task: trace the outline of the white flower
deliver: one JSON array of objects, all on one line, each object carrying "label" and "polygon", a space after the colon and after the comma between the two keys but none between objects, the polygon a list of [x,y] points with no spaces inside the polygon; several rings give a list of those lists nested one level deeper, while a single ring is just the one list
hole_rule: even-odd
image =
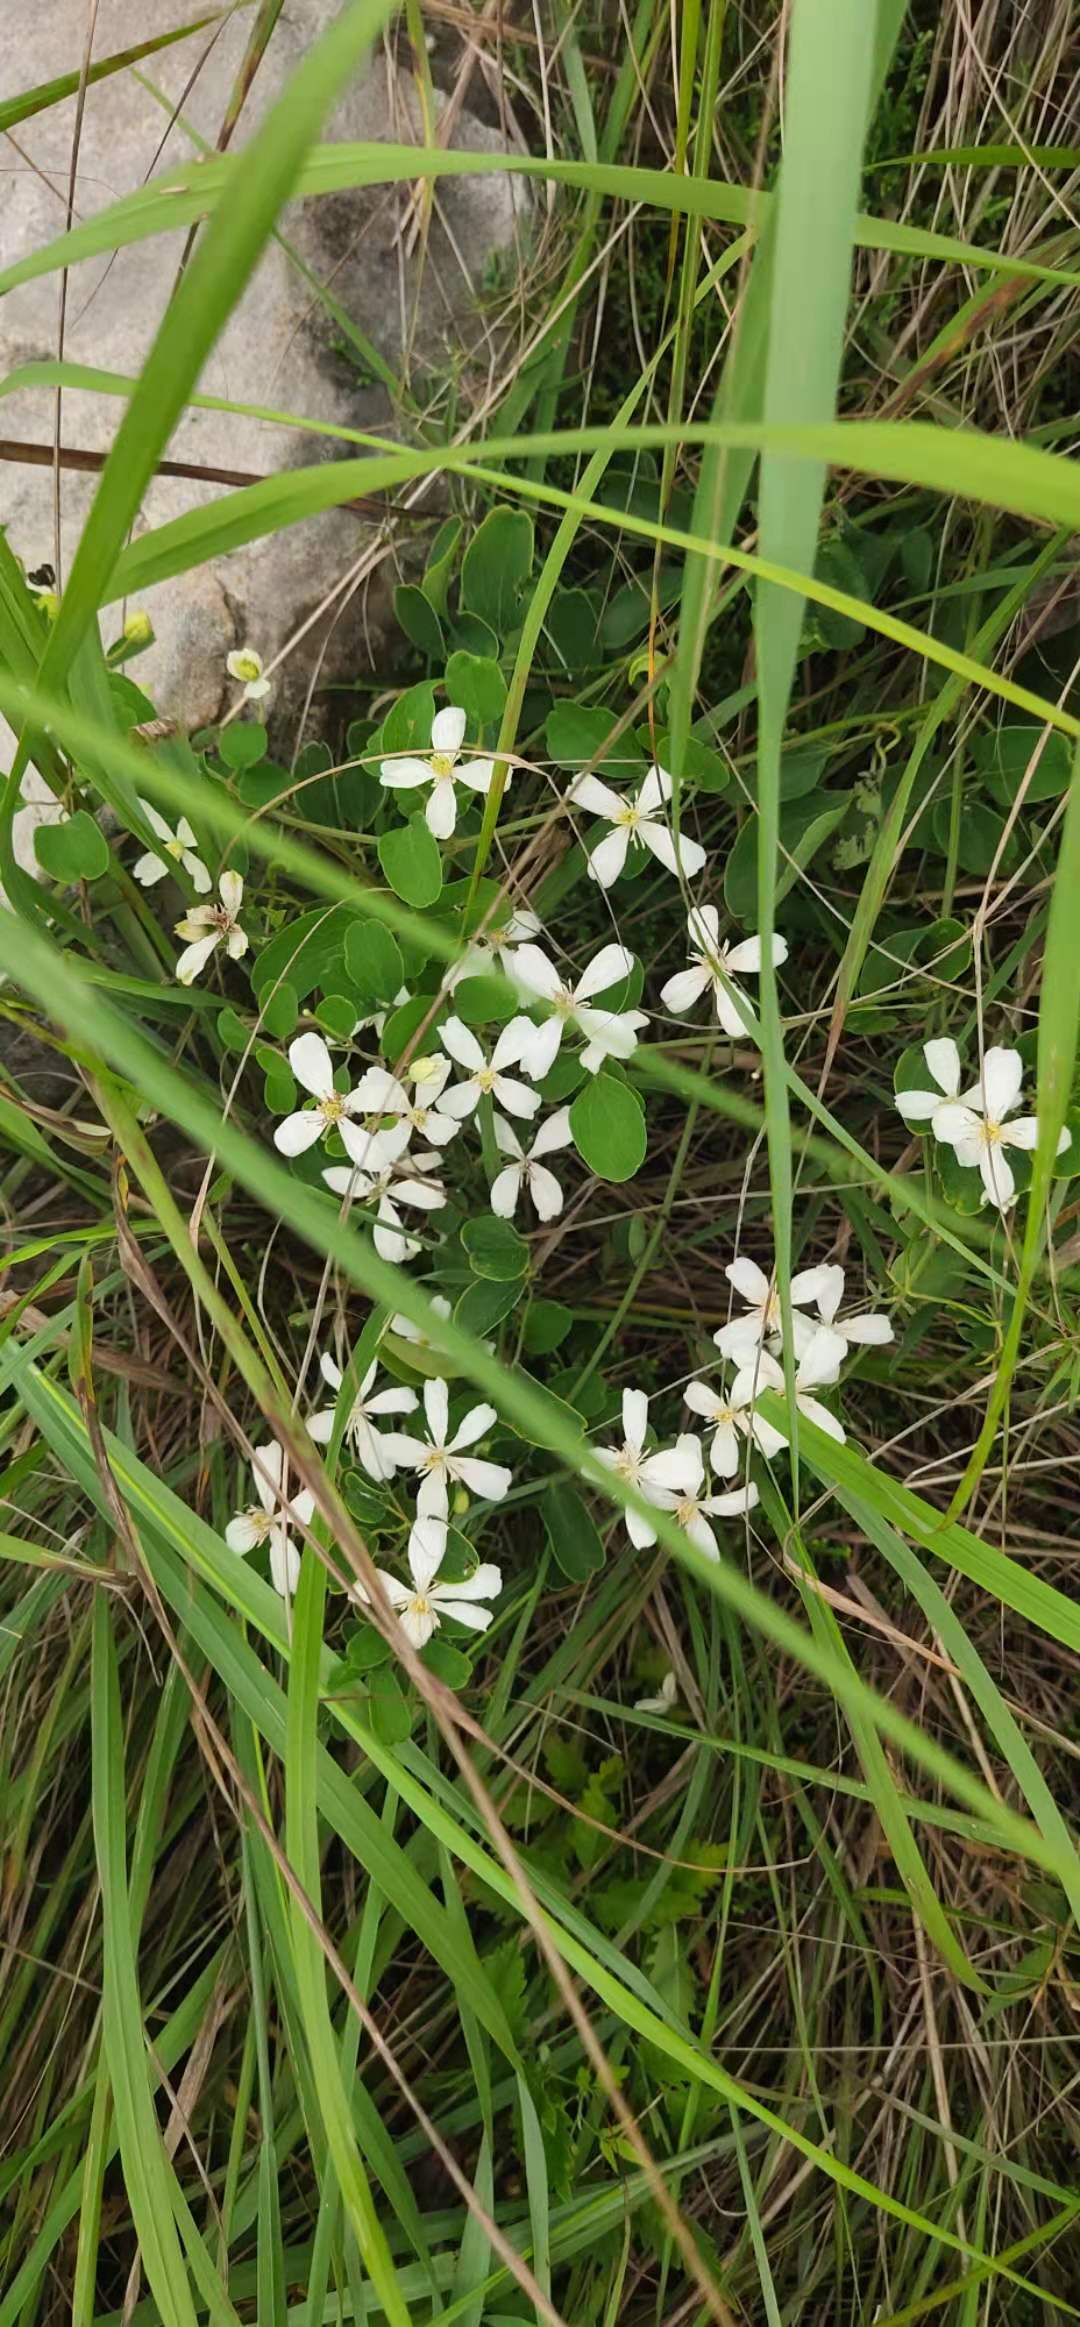
[{"label": "white flower", "polygon": [[571,1141],[568,1109],[564,1107],[553,1112],[539,1127],[527,1151],[513,1128],[501,1115],[494,1115],[495,1142],[502,1154],[510,1159],[505,1168],[497,1174],[491,1188],[491,1208],[499,1218],[512,1218],[525,1188],[541,1221],[548,1222],[561,1214],[564,1199],[561,1187],[554,1175],[539,1159],[566,1147]]},{"label": "white flower", "polygon": [[[952,1146],[960,1165],[979,1169],[983,1183],[983,1202],[994,1202],[1003,1213],[1011,1207],[1016,1193],[1013,1171],[1003,1150],[1009,1146],[1032,1152],[1038,1141],[1037,1117],[1026,1115],[1009,1124],[1005,1119],[1020,1103],[1023,1062],[1018,1050],[994,1046],[985,1052],[980,1080],[961,1098],[942,1101],[930,1120],[935,1138]],[[1070,1144],[1071,1132],[1063,1127],[1056,1148],[1059,1154]]]},{"label": "white flower", "polygon": [[594,1074],[608,1056],[627,1060],[637,1047],[638,1029],[648,1025],[647,1015],[639,1010],[616,1011],[588,1006],[592,997],[609,990],[627,977],[633,966],[633,956],[618,943],[603,946],[572,987],[564,982],[556,966],[537,945],[526,943],[519,947],[510,969],[511,978],[527,1000],[538,998],[550,1004],[550,1015],[532,1031],[522,1054],[522,1065],[537,1081],[550,1071],[560,1050],[563,1032],[572,1025],[586,1038],[581,1062]]},{"label": "white flower", "polygon": [[836,1315],[844,1295],[845,1273],[840,1265],[825,1265],[821,1273],[823,1279],[816,1297],[820,1325],[796,1311],[793,1315],[793,1345],[797,1359],[801,1359],[815,1341],[818,1349],[817,1364],[824,1366],[827,1352],[831,1353],[833,1363],[832,1372],[818,1371],[819,1382],[838,1381],[841,1366],[853,1345],[883,1345],[894,1341],[892,1322],[885,1313],[863,1312],[846,1318]]},{"label": "white flower", "polygon": [[[442,1356],[438,1336],[433,1337],[399,1312],[392,1316],[386,1329],[390,1333],[420,1349]],[[431,1297],[430,1307],[440,1319],[449,1319],[451,1315],[451,1302],[446,1296],[436,1294]],[[495,1341],[490,1338],[482,1338],[480,1344],[489,1353],[495,1350]]]},{"label": "white flower", "polygon": [[[831,1384],[835,1379],[832,1350],[827,1340],[816,1334],[797,1365],[794,1379],[796,1405],[800,1413],[839,1443],[843,1443],[846,1435],[842,1425],[832,1413],[810,1394],[815,1388]],[[733,1390],[744,1403],[755,1398],[763,1387],[784,1390],[783,1366],[767,1351],[758,1351],[752,1360],[736,1374]],[[753,1435],[763,1454],[769,1457],[789,1442],[784,1435],[755,1411],[752,1420]]]},{"label": "white flower", "polygon": [[396,1465],[420,1472],[416,1507],[420,1516],[448,1519],[450,1482],[461,1483],[470,1493],[491,1502],[503,1500],[512,1482],[512,1472],[504,1466],[468,1456],[465,1450],[482,1438],[498,1420],[495,1408],[481,1403],[468,1412],[452,1438],[447,1437],[449,1422],[449,1394],[446,1381],[435,1377],[424,1383],[423,1400],[429,1436],[426,1441],[391,1433],[388,1446]]},{"label": "white flower", "polygon": [[[778,1336],[781,1331],[781,1303],[775,1276],[767,1277],[761,1268],[747,1257],[740,1257],[726,1266],[725,1273],[730,1283],[748,1305],[745,1314],[732,1320],[714,1333],[713,1340],[724,1356],[741,1363],[750,1359],[769,1333]],[[793,1308],[804,1307],[818,1300],[828,1281],[828,1268],[822,1264],[797,1273],[791,1280],[790,1299]]]},{"label": "white flower", "polygon": [[342,1095],[335,1090],[333,1063],[325,1041],[315,1032],[307,1032],[296,1038],[289,1047],[288,1056],[290,1066],[297,1081],[315,1100],[315,1107],[296,1110],[278,1123],[273,1135],[275,1145],[285,1156],[294,1157],[302,1154],[334,1128],[339,1128],[346,1117],[359,1111],[357,1091]]},{"label": "white flower", "polygon": [[168,875],[171,862],[179,862],[187,873],[197,893],[206,894],[212,886],[210,873],[196,852],[198,844],[188,818],[181,816],[174,831],[156,808],[140,798],[139,806],[148,823],[161,842],[161,853],[147,851],[137,859],[132,869],[134,878],[144,887],[151,887]]},{"label": "white flower", "polygon": [[503,1070],[522,1061],[523,1048],[535,1031],[528,1020],[519,1016],[502,1028],[489,1061],[476,1035],[458,1017],[450,1017],[439,1030],[439,1038],[452,1058],[466,1070],[467,1079],[447,1090],[442,1097],[442,1112],[462,1119],[475,1111],[482,1097],[490,1093],[507,1114],[531,1119],[541,1106],[540,1094]]},{"label": "white flower", "polygon": [[530,908],[514,908],[507,912],[503,906],[504,919],[495,918],[485,931],[468,945],[461,959],[447,970],[442,981],[442,990],[450,994],[463,979],[490,974],[495,967],[508,977],[512,977],[515,948],[540,936],[543,927],[539,918]]},{"label": "white flower", "polygon": [[962,1069],[959,1051],[952,1038],[939,1038],[927,1042],[923,1047],[923,1054],[936,1088],[932,1090],[917,1089],[896,1093],[895,1104],[906,1120],[912,1123],[931,1120],[946,1099],[955,1099],[959,1093]]},{"label": "white flower", "polygon": [[663,1676],[658,1694],[635,1701],[633,1709],[638,1712],[664,1714],[673,1710],[678,1700],[678,1687],[674,1671],[670,1670]]},{"label": "white flower", "polygon": [[752,1483],[716,1496],[703,1493],[705,1469],[700,1439],[690,1433],[678,1437],[674,1452],[683,1466],[685,1483],[677,1489],[654,1489],[650,1499],[672,1515],[694,1547],[707,1558],[719,1561],[720,1551],[715,1532],[710,1522],[713,1517],[727,1517],[747,1514],[759,1501],[759,1489]]},{"label": "white flower", "polygon": [[284,1598],[294,1594],[300,1573],[300,1552],[289,1531],[289,1520],[306,1527],[314,1514],[314,1498],[306,1488],[287,1498],[282,1490],[287,1466],[285,1453],[279,1442],[271,1442],[254,1450],[252,1468],[257,1501],[230,1520],[225,1532],[225,1541],[234,1552],[244,1556],[265,1542],[269,1545],[271,1579],[275,1590]]},{"label": "white flower", "polygon": [[494,760],[485,757],[462,761],[458,757],[465,733],[466,712],[450,705],[437,712],[432,723],[430,759],[425,760],[411,755],[381,761],[379,775],[384,785],[394,788],[432,787],[424,812],[428,826],[435,838],[446,839],[454,832],[457,814],[456,783],[461,782],[480,793],[488,792],[494,771]]},{"label": "white flower", "polygon": [[651,766],[635,795],[622,797],[595,776],[586,772],[574,780],[568,796],[570,803],[602,818],[614,828],[587,857],[590,876],[606,890],[621,873],[632,838],[650,850],[667,869],[691,878],[702,870],[707,852],[696,842],[682,834],[678,842],[658,813],[672,795],[672,778],[664,768]]},{"label": "white flower", "polygon": [[376,1210],[376,1223],[372,1234],[376,1250],[384,1259],[398,1264],[420,1251],[420,1242],[405,1231],[398,1206],[405,1204],[415,1209],[432,1211],[444,1207],[447,1200],[443,1184],[428,1175],[428,1167],[439,1160],[432,1151],[412,1156],[402,1172],[398,1168],[409,1139],[408,1125],[399,1124],[382,1133],[366,1133],[343,1117],[340,1127],[356,1160],[350,1165],[329,1166],[322,1173],[323,1182],[334,1194],[346,1196]]},{"label": "white flower", "polygon": [[249,939],[237,924],[243,897],[243,880],[234,870],[222,872],[219,883],[220,905],[200,904],[175,925],[175,933],[189,941],[176,964],[175,974],[180,984],[189,985],[197,978],[217,945],[224,939],[229,960],[238,960],[248,951]]},{"label": "white flower", "polygon": [[[749,1031],[739,1003],[743,998],[734,982],[735,974],[757,974],[763,965],[762,939],[756,935],[737,943],[719,943],[719,915],[715,906],[694,907],[687,920],[691,966],[671,978],[661,990],[661,1002],[672,1014],[683,1015],[712,987],[716,1013],[722,1029],[735,1040]],[[775,935],[771,948],[774,966],[782,964],[788,956],[785,939]]]},{"label": "white flower", "polygon": [[[622,1395],[622,1416],[624,1443],[620,1448],[596,1448],[597,1459],[647,1499],[658,1503],[664,1491],[687,1492],[693,1486],[693,1467],[688,1467],[686,1454],[677,1447],[645,1454],[644,1447],[648,1424],[648,1397],[641,1390],[625,1389]],[[655,1531],[635,1512],[627,1510],[624,1515],[628,1535],[635,1548],[644,1549],[656,1543]]]},{"label": "white flower", "polygon": [[[371,1394],[377,1371],[377,1361],[372,1361],[352,1402],[343,1432],[364,1469],[376,1480],[384,1480],[394,1475],[396,1465],[387,1448],[387,1440],[374,1425],[372,1417],[410,1413],[417,1407],[416,1393],[409,1388],[394,1385]],[[308,1423],[309,1435],[318,1444],[330,1444],[336,1410],[333,1406],[316,1414]],[[328,1354],[323,1354],[319,1361],[324,1380],[335,1393],[340,1391],[343,1378],[342,1371]]]},{"label": "white flower", "polygon": [[[391,1334],[420,1348],[429,1349],[433,1346],[431,1336],[422,1328],[399,1312],[390,1318],[387,1329]],[[430,1308],[441,1318],[449,1318],[451,1314],[451,1304],[448,1298],[438,1293],[431,1297]]]},{"label": "white flower", "polygon": [[687,1384],[683,1399],[692,1411],[710,1424],[713,1432],[709,1453],[712,1467],[720,1476],[731,1478],[737,1475],[739,1467],[739,1438],[750,1436],[752,1397],[750,1390],[736,1398],[733,1387],[725,1390],[697,1378]]},{"label": "white flower", "polygon": [[243,685],[245,700],[253,702],[264,700],[271,692],[270,681],[263,674],[263,662],[258,652],[249,646],[227,654],[226,665],[228,675]]},{"label": "white flower", "polygon": [[[412,1579],[410,1586],[381,1568],[375,1571],[406,1635],[416,1650],[424,1647],[447,1615],[476,1631],[486,1630],[494,1612],[483,1603],[496,1599],[502,1588],[501,1570],[493,1564],[479,1564],[471,1576],[457,1583],[436,1580],[445,1552],[447,1536],[446,1521],[432,1516],[417,1519],[410,1534],[407,1557]],[[356,1584],[353,1595],[363,1603],[371,1604],[362,1586]]]},{"label": "white flower", "polygon": [[[461,1122],[438,1105],[451,1071],[450,1059],[436,1056],[423,1056],[414,1059],[401,1078],[380,1065],[369,1069],[362,1076],[355,1095],[361,1110],[372,1114],[394,1116],[407,1124],[410,1136],[414,1131],[436,1146],[444,1146],[461,1130]],[[407,1086],[410,1082],[413,1087],[411,1095]]]}]

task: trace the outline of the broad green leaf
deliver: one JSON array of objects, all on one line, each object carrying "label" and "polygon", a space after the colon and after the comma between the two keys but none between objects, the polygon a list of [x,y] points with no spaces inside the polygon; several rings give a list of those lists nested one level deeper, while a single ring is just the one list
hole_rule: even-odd
[{"label": "broad green leaf", "polygon": [[422,810],[415,810],[406,825],[391,828],[379,837],[377,848],[380,866],[393,892],[417,910],[432,905],[438,898],[443,886],[442,864],[438,845],[428,827]]},{"label": "broad green leaf", "polygon": [[35,855],[42,869],[52,877],[65,882],[98,879],[108,870],[109,848],[103,833],[92,815],[81,809],[63,820],[37,825],[34,834]]},{"label": "broad green leaf", "polygon": [[462,606],[488,624],[500,639],[518,623],[520,603],[533,563],[534,537],[532,520],[523,512],[504,507],[490,510],[470,542],[462,560],[461,591]]},{"label": "broad green leaf", "polygon": [[570,1107],[569,1122],[575,1146],[589,1168],[601,1178],[617,1183],[632,1178],[646,1157],[647,1145],[645,1111],[636,1091],[604,1070],[589,1079]]},{"label": "broad green leaf", "polygon": [[528,1269],[529,1247],[510,1222],[489,1214],[466,1222],[462,1230],[462,1242],[475,1275],[501,1283],[520,1279]]},{"label": "broad green leaf", "polygon": [[500,666],[494,659],[457,651],[450,656],[446,670],[446,685],[448,700],[466,711],[472,724],[479,727],[497,722],[501,719],[507,699],[506,683]]},{"label": "broad green leaf", "polygon": [[410,582],[396,585],[394,593],[394,612],[399,625],[411,642],[429,662],[441,661],[445,647],[441,620],[423,590]]},{"label": "broad green leaf", "polygon": [[551,1551],[560,1570],[572,1583],[582,1583],[604,1565],[604,1548],[594,1521],[582,1499],[572,1487],[563,1483],[556,1483],[546,1489],[540,1500],[540,1510]]}]

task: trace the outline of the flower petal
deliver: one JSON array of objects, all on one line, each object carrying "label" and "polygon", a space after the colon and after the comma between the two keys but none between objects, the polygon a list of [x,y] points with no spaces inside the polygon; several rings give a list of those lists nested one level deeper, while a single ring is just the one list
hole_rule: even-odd
[{"label": "flower petal", "polygon": [[316,1108],[296,1111],[285,1118],[275,1126],[273,1137],[275,1147],[287,1157],[295,1157],[307,1152],[319,1139],[326,1129],[325,1120]]},{"label": "flower petal", "polygon": [[564,1106],[553,1111],[538,1128],[529,1152],[531,1160],[562,1150],[571,1143],[572,1136],[569,1119],[569,1108]]},{"label": "flower petal", "polygon": [[639,1390],[625,1388],[622,1394],[621,1408],[624,1436],[627,1446],[638,1452],[643,1445],[648,1425],[648,1399],[645,1393]]},{"label": "flower petal", "polygon": [[459,751],[464,739],[467,723],[466,711],[458,706],[447,705],[436,712],[432,723],[431,736],[432,750],[441,754],[452,755]]},{"label": "flower petal", "polygon": [[496,1217],[503,1219],[512,1219],[520,1198],[524,1176],[523,1165],[513,1163],[500,1171],[491,1184],[490,1199],[491,1208]]},{"label": "flower petal", "polygon": [[418,1516],[412,1525],[406,1557],[417,1591],[424,1593],[435,1577],[445,1555],[448,1521],[436,1516]]},{"label": "flower petal", "polygon": [[[452,1058],[472,1075],[483,1068],[486,1062],[482,1047],[474,1033],[455,1015],[445,1020],[439,1031],[439,1039]],[[452,1094],[446,1093],[447,1106]]]},{"label": "flower petal", "polygon": [[983,1128],[983,1118],[962,1101],[946,1101],[939,1106],[932,1119],[932,1130],[937,1139],[951,1145],[973,1140],[980,1141]]},{"label": "flower petal", "polygon": [[739,1256],[726,1266],[725,1275],[735,1291],[749,1304],[760,1306],[769,1298],[770,1280],[757,1263],[747,1256]]},{"label": "flower petal", "polygon": [[179,983],[186,986],[192,984],[199,975],[219,941],[220,931],[214,930],[208,935],[187,946],[176,962],[174,975]]},{"label": "flower petal", "polygon": [[697,965],[675,974],[660,990],[660,1000],[664,1007],[674,1015],[682,1015],[689,1011],[711,984],[711,974],[706,966]]},{"label": "flower petal", "polygon": [[509,1491],[512,1481],[511,1469],[491,1461],[469,1457],[455,1458],[455,1474],[470,1493],[485,1501],[496,1502],[502,1500]]},{"label": "flower petal", "polygon": [[132,869],[134,878],[141,886],[148,887],[153,886],[167,875],[170,869],[167,861],[153,852],[148,851],[138,857]]},{"label": "flower petal", "polygon": [[1014,1109],[1019,1100],[1023,1074],[1023,1061],[1018,1049],[993,1046],[984,1055],[981,1082],[987,1116],[999,1122]]},{"label": "flower petal", "polygon": [[399,758],[384,760],[380,763],[380,781],[389,788],[419,788],[435,782],[434,772],[429,763],[415,756],[404,756]]},{"label": "flower petal", "polygon": [[328,1096],[334,1091],[334,1068],[327,1045],[320,1035],[312,1031],[299,1035],[290,1045],[288,1053],[289,1063],[295,1078],[310,1095],[320,1098]]},{"label": "flower petal", "polygon": [[487,794],[494,776],[495,762],[489,757],[465,758],[459,761],[455,769],[455,777],[472,790]]},{"label": "flower petal", "polygon": [[946,1037],[931,1040],[923,1045],[923,1053],[929,1073],[940,1090],[950,1098],[955,1098],[959,1091],[962,1071],[959,1051],[954,1039]]},{"label": "flower petal", "polygon": [[930,1121],[943,1103],[938,1092],[915,1089],[896,1093],[894,1104],[907,1122]]},{"label": "flower petal", "polygon": [[539,1218],[545,1224],[558,1217],[563,1210],[564,1198],[562,1188],[552,1172],[543,1165],[534,1163],[529,1171],[528,1180],[529,1193]]},{"label": "flower petal", "polygon": [[575,778],[567,795],[568,803],[611,822],[617,822],[622,815],[625,803],[620,795],[594,775],[586,772]]},{"label": "flower petal", "polygon": [[987,1199],[997,1205],[1000,1210],[1005,1211],[1011,1207],[1015,1196],[1015,1179],[1009,1162],[1001,1146],[985,1144],[980,1151],[979,1167]]},{"label": "flower petal", "polygon": [[[579,978],[574,989],[576,1001],[581,1002],[606,991],[629,976],[633,968],[634,957],[626,947],[616,943],[609,943],[601,948]],[[519,949],[518,960],[525,949]]]},{"label": "flower petal", "polygon": [[629,834],[626,826],[618,826],[605,836],[588,857],[588,870],[590,877],[606,890],[613,884],[623,869],[629,844]]},{"label": "flower petal", "polygon": [[648,770],[636,795],[635,805],[640,813],[647,816],[666,804],[671,798],[673,790],[673,779],[669,772],[655,762]]},{"label": "flower petal", "polygon": [[440,777],[433,785],[428,797],[424,812],[428,828],[436,839],[443,840],[449,838],[455,830],[457,818],[457,801],[453,779]]},{"label": "flower petal", "polygon": [[229,869],[222,873],[219,884],[219,892],[222,904],[230,918],[235,919],[241,908],[244,885],[242,877],[234,870]]}]

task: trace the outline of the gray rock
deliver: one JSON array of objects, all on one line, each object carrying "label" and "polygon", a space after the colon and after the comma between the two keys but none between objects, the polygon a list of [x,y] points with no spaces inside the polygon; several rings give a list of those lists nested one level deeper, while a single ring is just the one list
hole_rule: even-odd
[{"label": "gray rock", "polygon": [[[478,297],[493,262],[508,264],[527,224],[521,182],[498,174],[440,186],[425,248],[417,255],[401,231],[412,189],[385,186],[293,205],[206,365],[201,392],[321,422],[401,435],[408,428],[383,386],[366,384],[300,264],[324,286],[395,371],[418,385],[451,365],[487,383],[494,346]],[[370,562],[381,532],[374,521],[341,510],[321,517],[145,593],[156,642],[131,668],[162,711],[193,728],[213,720],[236,695],[224,667],[229,648],[251,642],[268,661],[344,580]],[[88,88],[75,193],[76,215],[86,217],[217,138],[254,16],[246,8],[144,64]],[[186,237],[181,231],[76,267],[69,277],[65,353],[70,360],[129,375],[138,371],[168,300]],[[0,226],[0,265],[63,231],[75,108],[72,100],[25,123],[8,151]],[[263,474],[352,450],[302,427],[200,409],[185,416],[168,450],[171,458]],[[275,707],[291,719],[315,679],[346,679],[371,666],[369,608],[359,587],[319,618],[286,659],[275,681]],[[421,135],[412,77],[381,50],[342,97],[324,134],[339,141],[410,140]],[[250,136],[323,26],[338,12],[339,0],[293,0],[280,17],[240,118],[235,146]],[[88,22],[86,0],[53,0],[20,13],[18,75],[27,87],[78,67]],[[51,470],[9,466],[4,470],[2,518],[13,546],[31,567],[54,558],[54,491]],[[4,367],[57,354],[59,275],[22,286],[0,305],[0,346]],[[100,0],[93,52],[98,59],[192,16],[182,0],[141,0],[136,19],[125,0]],[[62,400],[65,443],[105,451],[121,409],[113,398],[68,391]],[[137,531],[219,498],[222,489],[159,476],[147,491]],[[25,390],[4,400],[4,434],[51,443],[55,400],[50,390]],[[67,570],[94,488],[93,479],[67,472],[60,482],[61,575]],[[454,123],[453,142],[472,150],[506,150],[498,134],[463,109]],[[103,617],[105,639],[116,635],[122,608]]]}]

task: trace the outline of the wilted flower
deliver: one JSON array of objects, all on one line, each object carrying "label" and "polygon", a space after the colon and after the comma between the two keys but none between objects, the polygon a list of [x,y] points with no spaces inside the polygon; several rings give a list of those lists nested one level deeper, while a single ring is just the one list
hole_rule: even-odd
[{"label": "wilted flower", "polygon": [[235,871],[226,870],[219,879],[219,905],[203,904],[195,907],[175,925],[175,933],[189,941],[176,964],[175,974],[180,984],[189,985],[198,977],[217,945],[224,940],[229,960],[238,960],[248,951],[249,939],[237,924],[243,897],[243,881]]}]

